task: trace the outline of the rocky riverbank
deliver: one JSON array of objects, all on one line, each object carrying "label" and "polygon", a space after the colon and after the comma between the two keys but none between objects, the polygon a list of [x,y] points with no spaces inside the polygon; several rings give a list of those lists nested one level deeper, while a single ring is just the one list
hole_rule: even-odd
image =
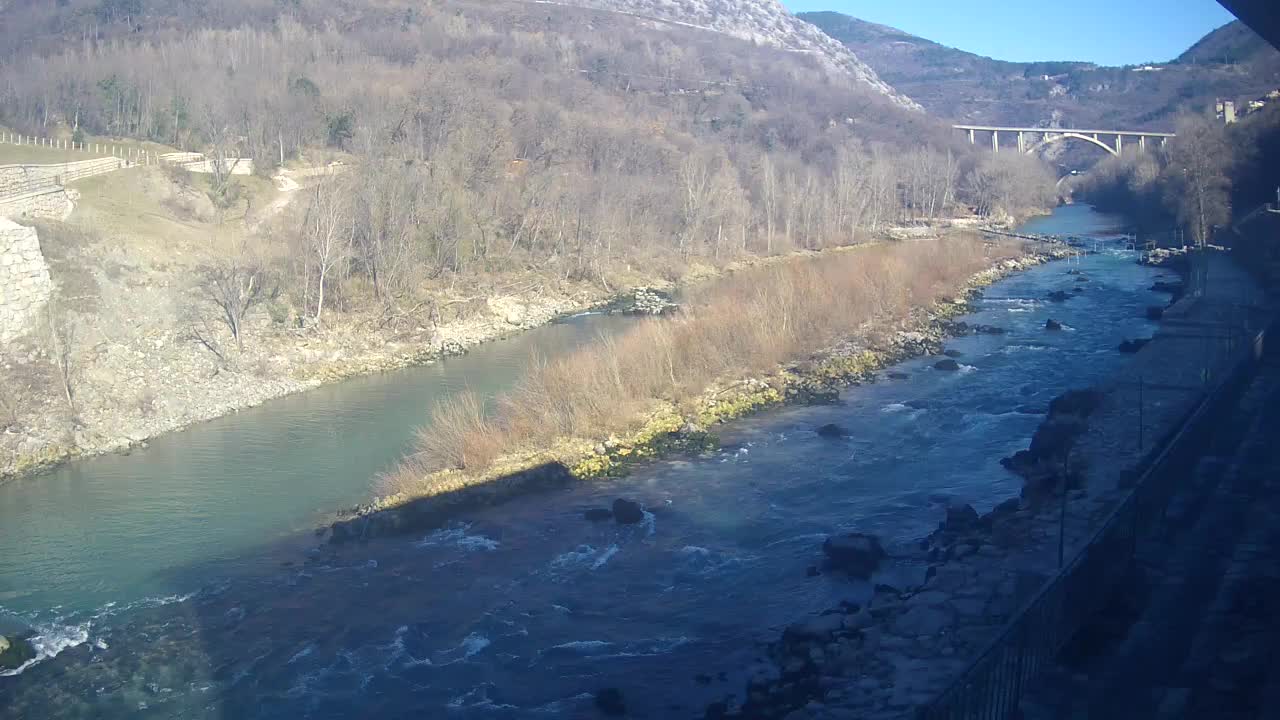
[{"label": "rocky riverbank", "polygon": [[[157,298],[118,308],[123,316],[96,321],[91,345],[70,366],[72,402],[64,398],[54,360],[43,337],[22,337],[0,350],[0,391],[12,397],[0,397],[0,483],[41,472],[68,460],[144,447],[150,439],[292,394],[353,378],[429,363],[587,310],[654,315],[672,310],[674,284],[651,277],[651,284],[612,293],[585,283],[537,283],[522,290],[439,304],[433,317],[378,318],[340,315],[325,325],[299,330],[279,321],[268,308],[246,318],[245,344],[221,359],[199,345],[190,328],[148,308],[165,304]],[[683,283],[694,284],[748,267],[785,261],[811,253],[742,260],[719,268],[691,267]],[[158,287],[137,291],[148,297]]]},{"label": "rocky riverbank", "polygon": [[[264,318],[252,341],[234,363],[220,362],[209,354],[193,350],[192,342],[178,330],[128,343],[98,345],[83,359],[75,388],[75,411],[70,415],[58,397],[46,399],[38,409],[13,422],[0,437],[0,482],[41,471],[72,458],[129,450],[153,438],[278,398],[350,378],[433,362],[442,357],[465,353],[469,348],[545,324],[563,316],[601,305],[611,298],[603,293],[579,289],[553,295],[488,298],[480,309],[452,322],[398,332],[381,332],[352,325],[292,332]],[[54,379],[37,375],[46,354],[33,340],[5,349],[10,374],[29,377],[29,384],[52,383]]]},{"label": "rocky riverbank", "polygon": [[589,440],[566,441],[556,448],[509,459],[492,472],[474,477],[461,471],[444,471],[431,478],[436,492],[430,497],[386,496],[352,510],[332,525],[334,541],[421,530],[443,523],[458,508],[502,501],[526,491],[529,485],[543,487],[553,475],[557,482],[623,474],[635,463],[680,452],[698,451],[717,445],[713,430],[715,426],[763,409],[787,402],[828,402],[836,399],[841,388],[878,379],[887,367],[916,356],[941,353],[945,338],[964,333],[1000,332],[999,328],[969,325],[955,321],[985,287],[1010,274],[1072,253],[1068,247],[1049,245],[1017,258],[1004,260],[970,278],[963,291],[956,296],[916,310],[895,327],[865,327],[853,337],[811,359],[790,364],[770,376],[749,378],[724,386],[708,388],[687,412],[674,402],[664,403],[634,434]]},{"label": "rocky riverbank", "polygon": [[[939,695],[1057,569],[1059,541],[1070,559],[1086,544],[1097,526],[1130,492],[1138,469],[1156,442],[1175,431],[1202,397],[1196,374],[1212,381],[1227,377],[1242,357],[1238,345],[1207,356],[1186,352],[1188,339],[1175,328],[1162,331],[1136,354],[1132,366],[1105,387],[1069,392],[1056,399],[1028,449],[1006,459],[1005,465],[1026,479],[1023,492],[983,516],[956,499],[943,499],[946,513],[937,530],[917,543],[888,549],[889,559],[883,564],[864,554],[861,563],[883,572],[852,574],[871,577],[858,598],[790,626],[778,640],[767,646],[751,674],[740,704],[716,703],[706,709],[707,718],[903,718]],[[1222,313],[1246,297],[1251,281],[1224,258],[1216,258],[1213,295],[1177,302],[1165,316],[1241,330],[1239,316]],[[827,548],[828,572],[847,572]],[[1253,317],[1246,327],[1263,328],[1267,320]],[[1140,377],[1147,384],[1144,396],[1136,381]]]}]

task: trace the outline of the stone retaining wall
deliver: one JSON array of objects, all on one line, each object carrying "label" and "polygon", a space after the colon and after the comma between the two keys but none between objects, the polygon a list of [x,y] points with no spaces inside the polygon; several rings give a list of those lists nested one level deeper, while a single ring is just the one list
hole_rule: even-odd
[{"label": "stone retaining wall", "polygon": [[56,185],[64,185],[75,180],[111,172],[124,167],[125,161],[119,158],[97,158],[97,159],[55,164],[0,165],[0,198],[27,193]]},{"label": "stone retaining wall", "polygon": [[42,254],[35,228],[21,226],[0,216],[0,343],[7,343],[29,330],[34,324],[36,318],[51,296],[53,287],[48,267]]},{"label": "stone retaining wall", "polygon": [[74,208],[71,196],[63,186],[54,185],[43,189],[28,193],[9,197],[0,197],[0,218],[34,218],[64,220],[68,217]]}]

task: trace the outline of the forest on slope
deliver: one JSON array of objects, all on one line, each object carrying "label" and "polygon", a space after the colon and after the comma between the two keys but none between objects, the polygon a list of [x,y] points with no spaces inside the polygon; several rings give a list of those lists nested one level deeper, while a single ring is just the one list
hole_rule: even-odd
[{"label": "forest on slope", "polygon": [[596,8],[502,0],[287,0],[68,0],[56,3],[13,0],[0,6],[0,124],[24,134],[70,139],[85,133],[252,160],[258,177],[207,178],[156,167],[131,168],[78,185],[81,198],[68,222],[44,222],[38,228],[58,289],[54,318],[6,355],[18,359],[0,378],[14,402],[5,419],[28,458],[42,446],[115,447],[121,436],[144,437],[311,383],[371,371],[527,326],[639,284],[668,283],[742,260],[866,241],[892,225],[974,213],[997,217],[1052,203],[1052,176],[1033,159],[973,151],[939,121],[902,104],[836,62],[726,33]]}]

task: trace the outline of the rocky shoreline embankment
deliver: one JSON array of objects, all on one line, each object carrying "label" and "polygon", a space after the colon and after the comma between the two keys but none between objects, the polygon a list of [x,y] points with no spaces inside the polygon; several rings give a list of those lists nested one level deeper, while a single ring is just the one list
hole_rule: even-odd
[{"label": "rocky shoreline embankment", "polygon": [[[907,717],[939,695],[1055,572],[1059,541],[1070,558],[1084,546],[1100,522],[1126,497],[1155,442],[1132,443],[1135,422],[1143,422],[1146,438],[1170,437],[1204,395],[1170,390],[1135,401],[1135,378],[1172,388],[1196,375],[1226,379],[1242,359],[1240,353],[1223,353],[1201,368],[1204,356],[1183,352],[1185,339],[1175,331],[1159,333],[1136,353],[1131,367],[1104,387],[1070,391],[1055,399],[1028,447],[1002,462],[1024,480],[1023,492],[982,515],[956,499],[942,499],[946,512],[936,531],[916,543],[883,551],[875,537],[856,534],[833,537],[824,544],[825,572],[847,574],[867,589],[858,603],[849,601],[788,627],[750,669],[743,699],[734,705],[716,702],[706,708],[706,718],[816,718],[872,720]],[[1220,297],[1185,298],[1172,304],[1166,314],[1195,322],[1220,322],[1222,308],[1236,305],[1231,283],[1249,283],[1243,273],[1225,269],[1218,280]],[[886,565],[894,568],[892,585],[879,580]]]},{"label": "rocky shoreline embankment", "polygon": [[[292,356],[290,371],[277,378],[224,369],[209,373],[203,361],[160,356],[154,361],[165,369],[162,382],[147,382],[149,411],[139,414],[120,407],[118,392],[112,405],[81,402],[77,415],[77,428],[68,433],[27,433],[25,437],[14,435],[0,436],[0,483],[44,472],[70,460],[143,448],[152,439],[277,399],[344,380],[433,363],[447,357],[463,355],[480,344],[501,340],[578,313],[592,311],[652,315],[662,314],[675,306],[668,290],[642,286],[619,294],[578,294],[546,298],[491,298],[489,311],[480,317],[437,326],[431,334],[416,340],[356,343],[338,334],[299,336],[296,342],[271,341],[280,346],[276,356]],[[118,363],[114,357],[99,358],[96,371],[124,378],[138,378],[145,373]],[[168,399],[181,400],[182,411],[169,414],[154,410]],[[94,432],[88,428],[110,428],[109,432]],[[134,353],[128,353],[128,363],[137,359]]]}]

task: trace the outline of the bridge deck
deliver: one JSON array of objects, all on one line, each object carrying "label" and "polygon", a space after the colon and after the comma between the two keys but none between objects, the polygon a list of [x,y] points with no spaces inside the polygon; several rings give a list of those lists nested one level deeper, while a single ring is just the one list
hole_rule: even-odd
[{"label": "bridge deck", "polygon": [[953,129],[966,130],[1051,134],[1077,133],[1084,135],[1116,135],[1136,137],[1162,137],[1171,138],[1177,136],[1173,133],[1146,131],[1105,130],[1062,128],[1004,127],[998,126],[963,125],[953,125]]}]

